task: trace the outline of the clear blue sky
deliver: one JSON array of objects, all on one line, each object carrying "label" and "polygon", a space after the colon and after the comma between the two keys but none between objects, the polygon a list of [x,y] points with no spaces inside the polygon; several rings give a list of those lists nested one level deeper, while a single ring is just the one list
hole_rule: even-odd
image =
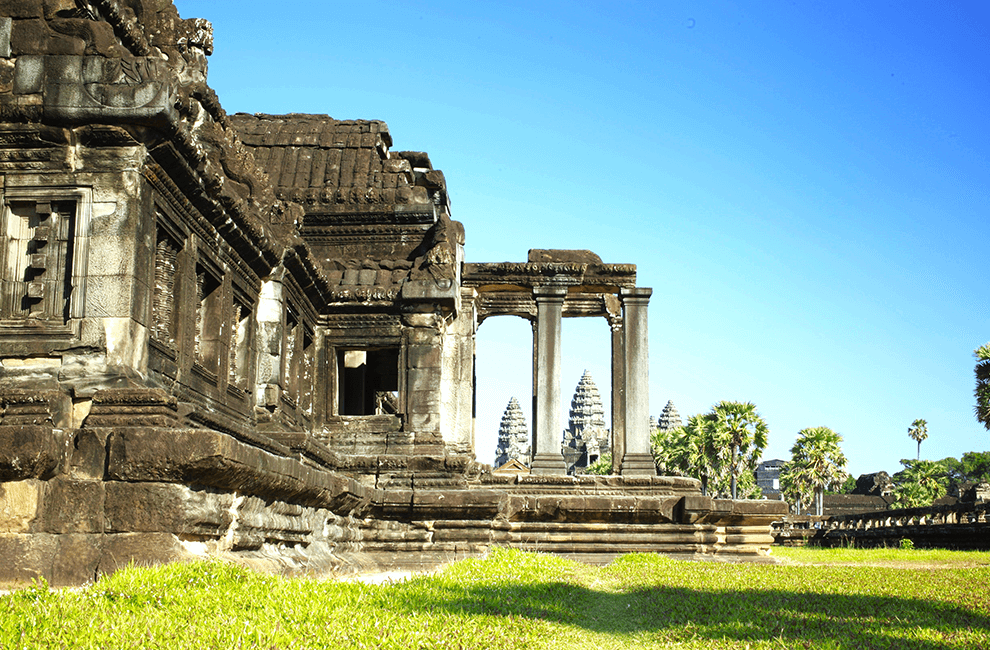
[{"label": "clear blue sky", "polygon": [[[986,247],[990,237],[990,4],[913,2],[685,3],[633,2],[286,2],[176,0],[182,17],[205,17],[214,23],[216,48],[208,78],[228,112],[314,112],[342,119],[383,119],[389,124],[396,150],[425,150],[447,177],[454,218],[465,223],[468,261],[525,261],[528,248],[589,248],[608,262],[637,263],[640,285],[654,288],[650,309],[651,412],[657,414],[670,399],[686,417],[724,399],[754,401],[772,430],[765,458],[786,458],[800,428],[825,425],[842,433],[851,473],[899,469],[899,459],[916,455],[906,429],[916,417],[929,421],[921,457],[936,458],[990,448],[990,435],[973,419],[973,349],[990,340]],[[517,319],[490,319],[479,330],[479,459],[491,463],[499,418],[513,394],[527,407],[531,381],[529,324]],[[609,343],[603,320],[565,321],[563,395],[566,401],[587,367],[608,399]]]}]

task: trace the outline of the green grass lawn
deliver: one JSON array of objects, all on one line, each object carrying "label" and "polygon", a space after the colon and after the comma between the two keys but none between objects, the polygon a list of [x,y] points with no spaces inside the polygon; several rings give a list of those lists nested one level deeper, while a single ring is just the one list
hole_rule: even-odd
[{"label": "green grass lawn", "polygon": [[628,555],[605,567],[592,567],[546,555],[498,549],[485,559],[456,562],[434,576],[421,576],[398,584],[372,585],[261,576],[220,562],[125,569],[83,590],[49,590],[43,583],[0,597],[0,648],[494,648],[850,648],[990,649],[990,568],[987,554],[942,553],[914,562],[928,551],[881,551],[774,549],[787,563],[777,566],[675,561],[654,555]]}]

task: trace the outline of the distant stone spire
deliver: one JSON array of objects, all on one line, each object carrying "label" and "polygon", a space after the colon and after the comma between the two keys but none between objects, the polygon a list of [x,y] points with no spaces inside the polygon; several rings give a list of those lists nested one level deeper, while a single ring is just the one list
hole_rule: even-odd
[{"label": "distant stone spire", "polygon": [[513,458],[529,467],[531,459],[530,437],[524,415],[517,399],[512,396],[505,410],[500,423],[494,468],[500,467]]},{"label": "distant stone spire", "polygon": [[584,468],[596,461],[601,455],[610,451],[610,433],[605,424],[604,411],[600,394],[589,372],[585,370],[576,388],[571,403],[568,427],[563,433],[562,451],[569,473],[573,473],[576,468]]},{"label": "distant stone spire", "polygon": [[666,431],[682,426],[682,420],[672,400],[669,400],[661,413],[658,423],[657,428]]}]

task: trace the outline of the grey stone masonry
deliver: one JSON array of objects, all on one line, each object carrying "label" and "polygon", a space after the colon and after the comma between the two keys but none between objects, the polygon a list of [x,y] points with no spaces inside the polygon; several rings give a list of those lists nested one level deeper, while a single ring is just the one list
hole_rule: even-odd
[{"label": "grey stone masonry", "polygon": [[656,471],[650,450],[649,421],[649,371],[647,307],[652,290],[648,288],[622,289],[621,293],[623,308],[624,332],[624,352],[626,379],[625,404],[625,449],[622,464],[623,476],[640,475],[655,475]]},{"label": "grey stone masonry", "polygon": [[535,455],[532,466],[533,474],[564,474],[566,470],[563,458],[556,442],[557,432],[561,430],[559,409],[560,391],[561,325],[562,309],[567,290],[559,287],[543,287],[533,290],[537,304],[536,353],[537,358],[536,371]]}]

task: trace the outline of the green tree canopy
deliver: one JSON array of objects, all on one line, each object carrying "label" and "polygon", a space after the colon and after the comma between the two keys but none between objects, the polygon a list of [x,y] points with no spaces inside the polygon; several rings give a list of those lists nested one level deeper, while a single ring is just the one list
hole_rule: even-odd
[{"label": "green tree canopy", "polygon": [[765,421],[759,414],[755,405],[750,402],[741,402],[721,401],[714,406],[711,412],[712,420],[717,437],[728,440],[730,452],[729,471],[731,478],[731,498],[735,499],[738,495],[737,485],[740,474],[746,471],[751,472],[756,469],[761,455],[768,442],[769,429]]},{"label": "green tree canopy", "polygon": [[913,461],[906,459],[900,461],[905,468],[892,477],[895,484],[893,508],[910,508],[931,506],[934,501],[946,494],[949,481],[945,465],[939,461],[919,460]]},{"label": "green tree canopy", "polygon": [[685,425],[668,430],[655,429],[651,437],[651,447],[659,473],[689,476],[701,480],[702,495],[712,494],[712,484],[716,484],[726,465],[727,441],[720,437],[714,426],[714,419],[710,414],[690,416]]},{"label": "green tree canopy", "polygon": [[651,446],[658,473],[690,476],[700,480],[703,494],[708,495],[753,498],[760,496],[761,492],[752,474],[767,443],[768,428],[753,404],[723,401],[715,405],[709,413],[691,416],[683,426],[667,430],[655,429],[651,435]]},{"label": "green tree canopy", "polygon": [[611,475],[613,470],[612,463],[613,459],[612,454],[610,452],[600,455],[598,460],[584,469],[583,473],[591,475]]},{"label": "green tree canopy", "polygon": [[974,355],[978,361],[975,370],[976,385],[975,390],[975,413],[977,420],[983,424],[990,431],[990,342],[974,350]]},{"label": "green tree canopy", "polygon": [[784,499],[790,506],[792,513],[800,515],[806,500],[813,495],[814,489],[806,468],[791,461],[784,464],[781,470],[779,479],[780,489]]},{"label": "green tree canopy", "polygon": [[801,430],[796,441],[791,450],[794,475],[811,487],[814,494],[815,514],[821,516],[823,512],[823,497],[825,489],[843,485],[847,475],[845,468],[847,461],[841,450],[842,436],[827,427],[812,427]]}]

